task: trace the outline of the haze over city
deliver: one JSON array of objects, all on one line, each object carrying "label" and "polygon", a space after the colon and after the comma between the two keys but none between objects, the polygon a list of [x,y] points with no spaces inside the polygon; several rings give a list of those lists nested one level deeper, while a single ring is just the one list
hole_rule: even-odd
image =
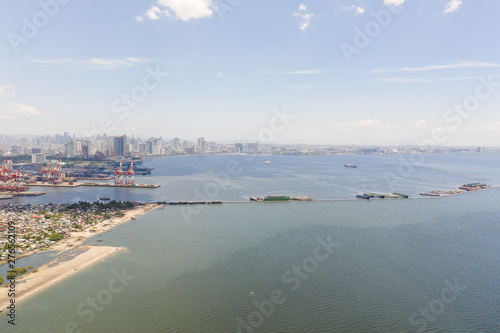
[{"label": "haze over city", "polygon": [[0,60],[3,65],[0,74],[0,133],[5,134],[45,134],[68,131],[82,137],[93,134],[196,138],[203,136],[215,141],[244,141],[268,127],[276,112],[284,110],[295,116],[284,129],[273,133],[272,143],[345,144],[416,144],[434,137],[439,145],[493,146],[499,142],[500,134],[497,106],[500,100],[498,49],[500,36],[493,33],[500,4],[494,1],[406,1],[402,0],[306,2],[300,1],[231,1],[191,0],[181,1],[86,2],[48,0],[37,2],[3,2],[0,6]]}]

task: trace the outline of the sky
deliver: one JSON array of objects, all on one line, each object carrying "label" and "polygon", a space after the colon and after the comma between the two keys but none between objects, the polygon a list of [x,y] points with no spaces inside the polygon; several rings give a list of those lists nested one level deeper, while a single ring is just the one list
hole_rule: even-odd
[{"label": "sky", "polygon": [[136,0],[130,1],[20,0],[0,2],[0,134],[27,134],[40,135],[70,132],[79,136],[133,134],[137,136],[190,139],[203,137],[208,141],[247,141],[267,143],[284,143],[385,145],[412,144],[487,146],[500,146],[500,36],[498,32],[499,0],[317,0],[313,1],[273,0]]}]

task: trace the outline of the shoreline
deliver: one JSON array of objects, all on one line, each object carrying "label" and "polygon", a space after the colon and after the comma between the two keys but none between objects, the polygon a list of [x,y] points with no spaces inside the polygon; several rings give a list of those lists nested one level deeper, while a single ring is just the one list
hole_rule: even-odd
[{"label": "shoreline", "polygon": [[[81,245],[89,238],[95,236],[111,229],[128,221],[136,218],[162,206],[155,203],[148,203],[143,206],[140,206],[130,210],[126,211],[124,216],[120,217],[115,217],[98,224],[95,229],[89,228],[87,230],[79,232],[72,232],[70,237],[64,239],[54,244],[47,248],[33,250],[16,256],[16,259],[30,256],[43,251],[58,251],[58,255],[66,251],[71,250]],[[8,261],[6,260],[0,261],[0,265],[5,265]]]},{"label": "shoreline", "polygon": [[[124,249],[123,247],[99,246],[84,246],[69,253],[61,256],[37,268],[36,272],[31,271],[23,275],[16,278],[14,304],[16,305],[21,301],[44,290],[66,278],[75,274],[80,271],[105,258]],[[11,298],[8,296],[10,284],[8,281],[0,289],[0,311],[6,309],[11,303]],[[68,261],[67,256],[75,256]]]}]

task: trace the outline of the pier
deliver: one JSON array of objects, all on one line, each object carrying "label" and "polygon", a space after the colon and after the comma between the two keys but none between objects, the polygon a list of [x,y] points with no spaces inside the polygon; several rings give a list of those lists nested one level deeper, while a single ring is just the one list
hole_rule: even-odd
[{"label": "pier", "polygon": [[95,182],[87,183],[80,182],[68,183],[64,183],[56,184],[46,183],[38,181],[39,182],[27,184],[29,186],[42,186],[53,187],[72,188],[82,186],[108,187],[131,188],[158,188],[162,185],[152,184],[123,184],[101,183],[93,183]]}]

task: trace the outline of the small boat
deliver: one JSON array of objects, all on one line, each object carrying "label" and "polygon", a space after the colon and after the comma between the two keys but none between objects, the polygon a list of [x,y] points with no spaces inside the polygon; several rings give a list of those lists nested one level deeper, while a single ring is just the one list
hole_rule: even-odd
[{"label": "small boat", "polygon": [[357,168],[357,166],[355,165],[349,164],[351,163],[347,163],[343,166],[346,167]]},{"label": "small boat", "polygon": [[268,160],[267,160],[262,163],[264,164],[270,164],[272,163]]},{"label": "small boat", "polygon": [[99,200],[104,201],[109,201],[110,199],[110,197],[105,196],[101,196],[100,195]]},{"label": "small boat", "polygon": [[259,202],[263,201],[263,199],[255,195],[251,197],[250,196],[250,201],[254,201]]},{"label": "small boat", "polygon": [[370,198],[370,196],[366,195],[356,195],[356,198],[361,199],[365,199],[369,200]]}]

